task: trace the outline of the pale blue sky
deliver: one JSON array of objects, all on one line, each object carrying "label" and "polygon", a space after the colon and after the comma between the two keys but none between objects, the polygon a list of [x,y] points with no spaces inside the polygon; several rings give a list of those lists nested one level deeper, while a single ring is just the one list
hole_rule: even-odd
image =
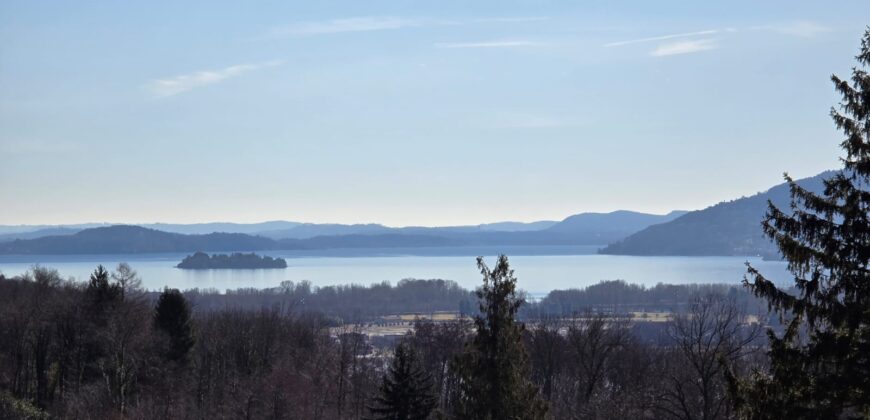
[{"label": "pale blue sky", "polygon": [[827,78],[833,73],[847,76],[870,13],[870,2],[766,1],[691,2],[533,1],[415,1],[225,2],[70,2],[4,1],[0,9],[0,224],[34,223],[259,221],[277,219],[316,222],[379,222],[391,225],[448,225],[510,220],[560,219],[575,212],[626,209],[653,212],[700,208],[780,183],[783,170],[802,178],[837,166],[839,137],[826,114],[837,99]]}]

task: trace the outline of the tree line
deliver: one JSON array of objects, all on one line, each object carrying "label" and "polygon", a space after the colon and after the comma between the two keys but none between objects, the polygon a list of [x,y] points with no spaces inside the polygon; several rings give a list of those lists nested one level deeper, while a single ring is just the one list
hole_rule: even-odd
[{"label": "tree line", "polygon": [[[336,325],[347,323],[374,322],[387,315],[404,314],[428,315],[437,312],[455,312],[464,317],[477,313],[475,292],[463,288],[453,281],[437,279],[409,279],[402,279],[394,285],[387,281],[368,285],[353,284],[315,287],[308,281],[295,282],[286,281],[277,287],[260,289],[254,288],[240,288],[221,291],[214,289],[190,289],[183,292],[192,303],[196,311],[211,311],[229,308],[248,309],[277,306],[296,312],[316,312],[328,318]],[[736,303],[754,314],[764,312],[766,303],[738,285],[708,284],[660,284],[650,287],[625,282],[621,280],[610,280],[582,288],[551,291],[540,300],[530,300],[524,291],[517,290],[517,295],[527,301],[518,311],[519,319],[525,320],[543,317],[565,316],[588,311],[625,315],[634,312],[683,312],[694,295],[719,294],[731,296]],[[150,299],[156,299],[157,293],[150,292]]]},{"label": "tree line", "polygon": [[[525,412],[521,418],[563,417],[573,415],[606,417],[613,413],[660,413],[662,400],[674,405],[700,404],[702,390],[682,394],[659,383],[662,374],[669,374],[674,384],[693,384],[698,377],[711,381],[706,400],[723,402],[725,379],[719,371],[690,373],[681,371],[689,357],[712,358],[718,353],[693,354],[691,342],[692,322],[710,322],[701,329],[719,328],[720,314],[730,310],[726,328],[720,328],[721,343],[751,339],[757,328],[744,325],[737,301],[723,294],[698,295],[689,307],[714,312],[705,318],[693,312],[679,316],[663,330],[669,335],[658,341],[637,339],[629,319],[602,312],[584,312],[572,317],[551,316],[519,322],[519,309],[525,305],[505,256],[491,270],[479,262],[486,283],[474,295],[480,307],[472,321],[434,322],[418,320],[409,334],[384,343],[361,334],[358,324],[336,323],[334,318],[284,305],[192,308],[192,296],[170,288],[152,296],[140,289],[137,273],[124,263],[111,273],[99,266],[86,283],[66,281],[54,270],[38,267],[22,277],[0,279],[0,411],[12,417],[35,418],[436,418],[501,418],[508,413]],[[402,404],[411,404],[411,417],[391,417]],[[744,350],[734,353],[734,360],[744,360]],[[402,286],[421,285],[408,280]],[[668,391],[674,400],[662,399]]]}]

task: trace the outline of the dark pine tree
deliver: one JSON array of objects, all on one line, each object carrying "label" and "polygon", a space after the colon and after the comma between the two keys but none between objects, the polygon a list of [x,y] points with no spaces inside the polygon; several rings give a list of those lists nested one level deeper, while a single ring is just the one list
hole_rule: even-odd
[{"label": "dark pine tree", "polygon": [[194,338],[191,320],[191,312],[189,303],[179,290],[166,288],[159,296],[154,315],[154,324],[157,330],[163,332],[168,339],[168,347],[164,354],[167,360],[182,362],[186,361],[186,357],[194,342]]},{"label": "dark pine tree", "polygon": [[458,400],[455,414],[457,418],[480,420],[519,419],[543,419],[547,411],[546,403],[539,398],[537,388],[529,381],[527,358],[521,339],[524,325],[516,322],[517,311],[524,301],[516,295],[516,279],[505,255],[500,255],[494,269],[490,270],[479,256],[477,263],[483,277],[483,286],[476,291],[480,304],[480,314],[475,317],[476,333],[463,352],[455,360],[453,366],[460,379]]},{"label": "dark pine tree", "polygon": [[90,303],[96,306],[100,306],[120,300],[122,292],[119,286],[110,282],[110,273],[100,264],[91,275],[85,292],[91,301]]},{"label": "dark pine tree", "polygon": [[88,302],[88,309],[90,313],[91,321],[98,326],[104,326],[109,315],[113,310],[123,299],[122,290],[118,284],[110,282],[110,273],[100,264],[91,275],[87,286],[85,292]]},{"label": "dark pine tree", "polygon": [[438,402],[432,391],[432,383],[431,376],[422,370],[416,353],[412,347],[405,342],[401,342],[395,349],[395,355],[387,374],[383,378],[379,396],[374,399],[375,405],[369,408],[372,415],[369,419],[378,420],[424,420],[429,418]]},{"label": "dark pine tree", "polygon": [[787,326],[781,336],[770,332],[769,368],[742,380],[729,377],[738,411],[743,419],[811,419],[870,418],[870,272],[867,267],[870,256],[870,92],[870,77],[865,70],[870,64],[870,27],[864,35],[851,82],[832,76],[835,87],[843,99],[839,109],[832,108],[831,114],[836,125],[847,137],[840,145],[845,151],[843,170],[825,182],[824,194],[814,194],[800,187],[785,176],[791,185],[792,211],[784,211],[770,204],[763,226],[765,233],[775,242],[794,276],[796,294],[785,293],[750,265],[745,283],[758,296],[766,299],[770,307],[780,313]]}]

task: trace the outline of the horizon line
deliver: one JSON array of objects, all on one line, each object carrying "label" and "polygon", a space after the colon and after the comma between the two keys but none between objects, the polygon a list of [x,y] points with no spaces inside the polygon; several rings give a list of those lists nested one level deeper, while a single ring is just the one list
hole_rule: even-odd
[{"label": "horizon line", "polygon": [[0,224],[0,227],[12,228],[17,227],[34,227],[59,228],[83,225],[99,225],[94,227],[119,226],[168,225],[197,225],[220,224],[253,225],[271,223],[295,223],[301,225],[343,225],[347,226],[362,225],[376,225],[388,228],[438,228],[461,227],[470,227],[493,224],[510,223],[530,224],[544,222],[552,222],[557,223],[573,216],[588,214],[609,214],[623,212],[627,212],[657,216],[665,216],[674,212],[689,212],[701,210],[676,209],[665,212],[648,212],[625,209],[618,209],[609,211],[588,211],[570,214],[559,219],[537,219],[528,221],[516,220],[501,220],[486,222],[463,224],[426,225],[422,224],[394,225],[376,222],[307,222],[281,219],[247,222],[221,221],[187,222],[96,222],[92,221],[68,223]]}]

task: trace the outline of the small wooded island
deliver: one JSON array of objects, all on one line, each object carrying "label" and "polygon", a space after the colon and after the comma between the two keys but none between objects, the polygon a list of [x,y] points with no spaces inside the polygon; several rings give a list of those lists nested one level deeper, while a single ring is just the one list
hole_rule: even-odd
[{"label": "small wooded island", "polygon": [[188,256],[175,267],[185,269],[250,269],[273,268],[286,268],[288,263],[282,258],[274,258],[267,256],[260,256],[253,253],[234,253],[230,255],[224,254],[217,254],[209,255],[203,252],[198,252]]}]

